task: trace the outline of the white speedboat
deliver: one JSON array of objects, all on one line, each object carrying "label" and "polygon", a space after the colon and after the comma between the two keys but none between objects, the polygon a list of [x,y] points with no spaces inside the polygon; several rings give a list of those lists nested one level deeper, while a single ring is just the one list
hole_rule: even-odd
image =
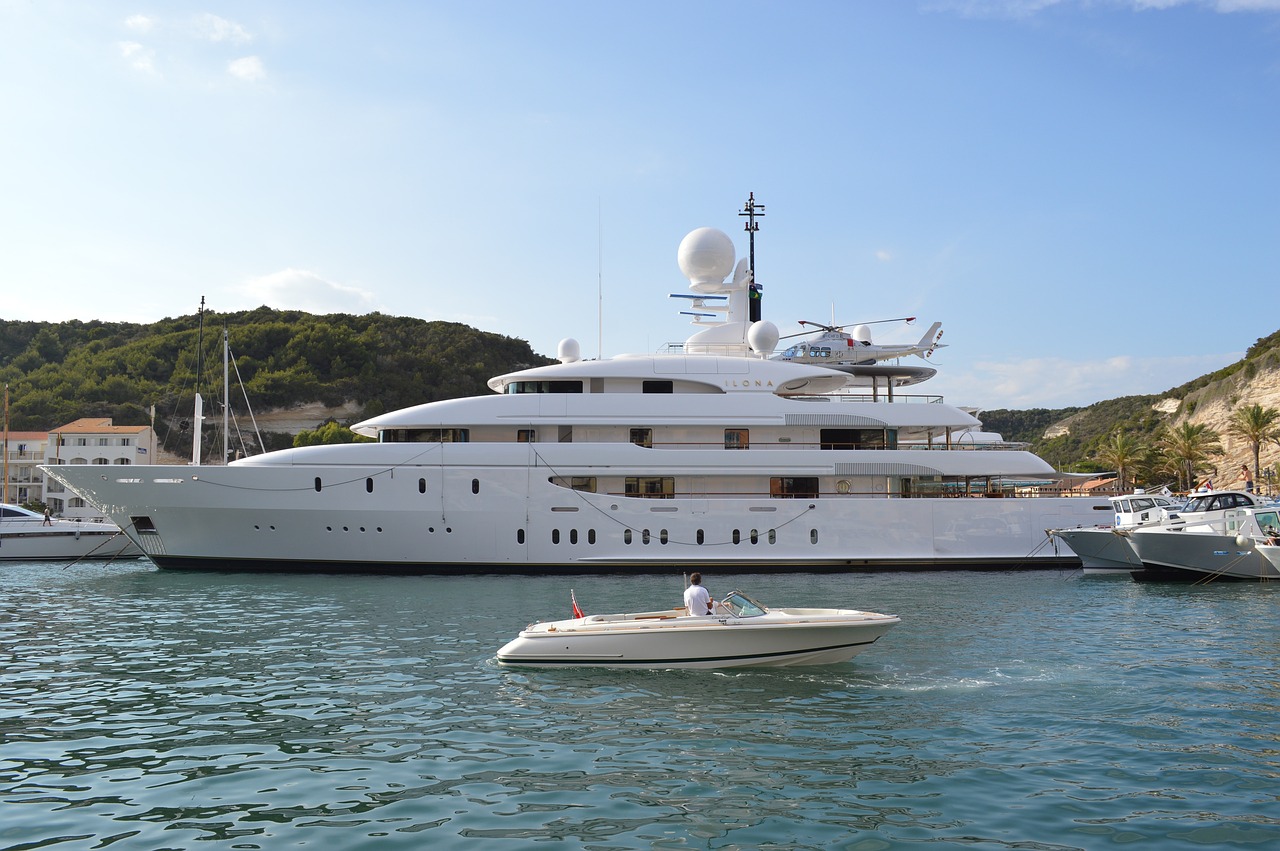
[{"label": "white speedboat", "polygon": [[1175,511],[1186,502],[1159,494],[1149,494],[1141,489],[1131,494],[1109,497],[1113,510],[1113,521],[1111,525],[1050,530],[1049,535],[1067,544],[1081,559],[1083,572],[1087,574],[1128,574],[1142,566],[1124,537],[1114,534],[1115,530],[1124,530],[1159,524],[1165,519],[1166,512]]},{"label": "white speedboat", "polygon": [[625,667],[634,668],[698,668],[775,667],[821,665],[844,662],[861,653],[901,620],[896,616],[848,609],[802,608],[767,608],[737,590],[717,601],[713,615],[690,616],[684,608],[641,613],[592,615],[567,620],[533,623],[497,652],[497,660],[504,665]]},{"label": "white speedboat", "polygon": [[15,505],[0,502],[0,560],[17,561],[139,558],[142,554],[141,550],[112,523],[52,518],[46,521],[43,515]]},{"label": "white speedboat", "polygon": [[1274,505],[1242,507],[1231,511],[1212,527],[1200,526],[1198,532],[1156,527],[1141,528],[1122,533],[1141,562],[1142,568],[1131,574],[1136,581],[1169,580],[1213,581],[1218,580],[1263,580],[1280,579],[1280,508]]},{"label": "white speedboat", "polygon": [[242,459],[225,466],[46,466],[44,471],[113,519],[162,568],[443,572],[587,572],[729,565],[738,571],[1075,566],[1078,559],[1043,547],[1044,529],[1091,524],[1103,499],[1038,495],[1059,477],[1050,465],[1023,447],[969,437],[982,431],[977,417],[936,397],[904,397],[894,390],[919,380],[918,369],[877,362],[874,374],[851,374],[810,363],[769,360],[780,334],[777,325],[751,317],[761,303],[750,295],[751,273],[725,233],[703,227],[681,242],[677,262],[688,279],[698,330],[675,351],[583,361],[576,341],[561,341],[558,362],[491,378],[492,395],[439,401],[375,416],[352,427],[377,442],[294,448]]}]

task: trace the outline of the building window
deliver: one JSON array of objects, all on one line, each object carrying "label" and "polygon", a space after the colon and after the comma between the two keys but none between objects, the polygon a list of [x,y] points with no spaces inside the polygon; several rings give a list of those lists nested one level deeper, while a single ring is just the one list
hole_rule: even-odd
[{"label": "building window", "polygon": [[747,449],[749,446],[749,429],[732,429],[724,429],[724,445],[725,449]]}]

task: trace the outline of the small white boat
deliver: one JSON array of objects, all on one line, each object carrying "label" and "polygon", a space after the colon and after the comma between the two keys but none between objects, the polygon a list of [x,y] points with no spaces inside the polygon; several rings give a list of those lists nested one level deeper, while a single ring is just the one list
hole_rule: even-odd
[{"label": "small white boat", "polygon": [[1143,565],[1131,575],[1138,581],[1165,580],[1188,580],[1204,582],[1218,580],[1280,580],[1280,506],[1250,506],[1228,512],[1221,522],[1222,526],[1211,531],[1187,531],[1157,527],[1142,528],[1122,533]]},{"label": "small white boat", "polygon": [[1124,530],[1160,524],[1171,512],[1175,512],[1186,502],[1159,494],[1149,494],[1141,489],[1131,494],[1109,497],[1113,510],[1113,524],[1050,530],[1049,535],[1064,542],[1081,559],[1083,572],[1087,574],[1128,574],[1141,568],[1142,564],[1123,537],[1114,534],[1115,529]]},{"label": "small white boat", "polygon": [[47,521],[43,515],[17,505],[0,503],[0,561],[17,561],[135,558],[143,556],[142,551],[112,523],[53,518]]},{"label": "small white boat", "polygon": [[805,608],[768,608],[737,590],[716,602],[714,615],[690,616],[684,608],[639,613],[592,615],[560,621],[533,623],[497,652],[497,660],[504,665],[628,667],[633,668],[697,668],[772,667],[822,665],[847,661],[865,650],[901,620],[896,616],[849,609]]}]

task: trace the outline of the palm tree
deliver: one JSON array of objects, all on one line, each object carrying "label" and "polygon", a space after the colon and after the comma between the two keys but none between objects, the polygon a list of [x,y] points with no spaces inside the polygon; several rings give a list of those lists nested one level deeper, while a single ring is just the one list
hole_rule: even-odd
[{"label": "palm tree", "polygon": [[1248,442],[1252,448],[1254,480],[1258,481],[1260,474],[1260,448],[1262,443],[1268,441],[1280,442],[1280,410],[1273,408],[1264,408],[1257,403],[1235,409],[1227,428],[1228,434],[1241,438]]},{"label": "palm tree", "polygon": [[1138,438],[1118,428],[1111,436],[1110,440],[1101,446],[1098,451],[1098,459],[1117,470],[1117,482],[1120,494],[1128,491],[1128,470],[1143,461],[1150,452]]},{"label": "palm tree", "polygon": [[1186,490],[1193,490],[1201,471],[1206,470],[1208,458],[1222,455],[1223,451],[1218,433],[1203,423],[1197,424],[1185,422],[1165,430],[1160,439],[1161,450],[1167,455],[1177,471],[1180,488],[1185,480]]}]

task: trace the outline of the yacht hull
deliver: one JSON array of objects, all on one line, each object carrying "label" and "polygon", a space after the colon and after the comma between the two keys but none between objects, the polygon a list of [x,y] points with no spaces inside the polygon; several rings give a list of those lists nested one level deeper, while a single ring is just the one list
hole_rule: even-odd
[{"label": "yacht hull", "polygon": [[1046,545],[1045,531],[1096,517],[1093,500],[1074,498],[874,498],[831,495],[809,498],[687,496],[673,499],[650,499],[569,490],[549,483],[546,469],[527,459],[507,465],[417,465],[401,460],[373,465],[235,464],[223,467],[134,466],[123,472],[66,466],[45,469],[108,516],[160,567],[261,570],[412,572],[596,572],[661,570],[670,565],[728,565],[739,571],[788,569],[819,570],[1077,567],[1077,556]]}]

